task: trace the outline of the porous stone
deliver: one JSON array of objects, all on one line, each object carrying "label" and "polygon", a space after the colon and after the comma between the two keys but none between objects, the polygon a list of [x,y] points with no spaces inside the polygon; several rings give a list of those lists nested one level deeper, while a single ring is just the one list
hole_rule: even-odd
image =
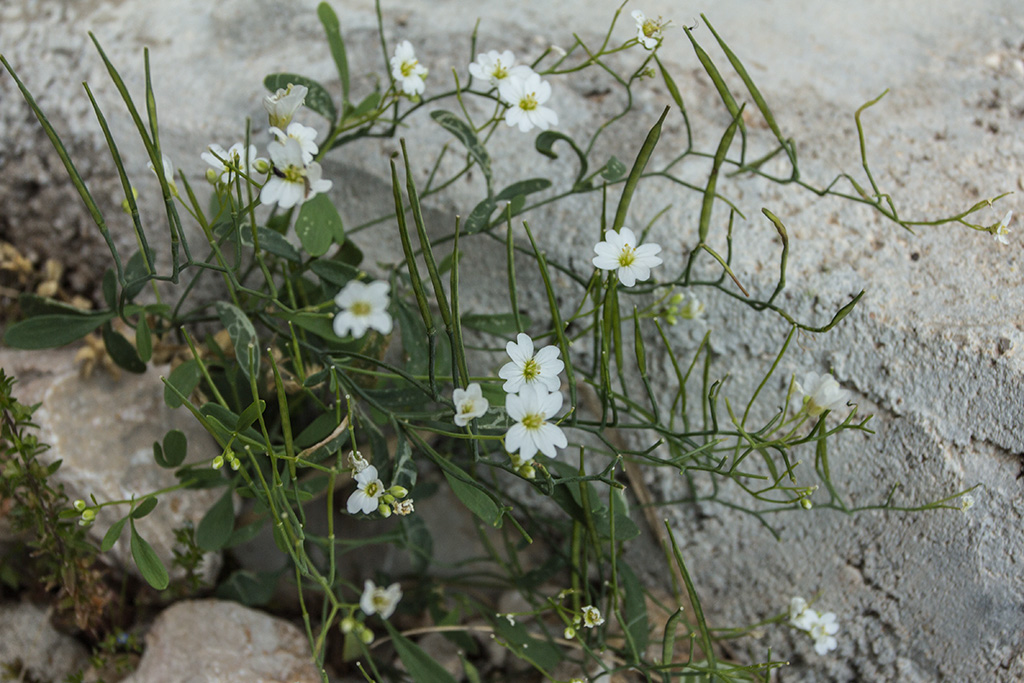
[{"label": "porous stone", "polygon": [[[14,395],[25,405],[40,404],[33,416],[40,442],[50,447],[39,456],[43,462],[63,462],[51,480],[62,485],[69,500],[95,498],[99,502],[127,500],[179,484],[172,470],[157,467],[153,457],[153,443],[161,441],[171,428],[185,432],[190,461],[213,457],[213,440],[185,410],[172,410],[164,402],[160,375],[168,373],[168,368],[149,368],[145,374],[122,373],[116,379],[100,369],[84,378],[74,360],[74,349],[35,352],[4,350],[0,350],[0,366],[18,379]],[[179,489],[161,494],[154,512],[135,522],[140,535],[150,543],[173,577],[181,577],[183,569],[172,567],[175,530],[190,522],[194,527],[223,492],[212,489],[199,490]],[[127,504],[101,509],[89,531],[94,541],[100,542],[110,526],[129,511]],[[137,574],[131,554],[128,529],[110,553],[121,566]],[[200,573],[207,582],[214,580],[221,564],[220,553],[206,553]]]},{"label": "porous stone", "polygon": [[[895,482],[903,484],[896,498],[907,506],[947,496],[980,482],[972,510],[905,513],[869,511],[851,517],[820,508],[771,518],[783,538],[777,543],[754,519],[720,506],[700,505],[699,514],[670,511],[710,620],[721,625],[757,621],[783,611],[790,595],[822,594],[818,606],[840,615],[839,650],[818,657],[803,634],[773,628],[748,647],[756,659],[767,649],[793,663],[778,675],[784,681],[926,680],[1019,680],[1024,677],[1024,599],[1021,477],[1022,361],[1020,231],[1011,225],[1010,248],[956,224],[904,231],[858,202],[818,198],[803,188],[742,177],[721,179],[718,190],[739,208],[733,269],[749,291],[767,296],[774,286],[780,246],[774,230],[758,211],[766,206],[786,224],[792,249],[781,304],[798,320],[820,326],[858,291],[868,291],[856,310],[830,335],[800,334],[763,394],[781,406],[790,375],[809,369],[834,372],[864,414],[873,413],[874,437],[844,436],[829,452],[837,483],[855,506],[882,502]],[[923,220],[954,214],[1001,192],[1024,188],[1024,96],[1019,14],[1014,0],[983,0],[968,11],[956,0],[834,3],[813,8],[794,0],[762,4],[719,0],[708,16],[759,85],[785,135],[796,137],[802,180],[821,187],[846,170],[864,187],[853,111],[889,87],[891,93],[862,115],[873,175],[906,217]],[[0,45],[82,161],[82,169],[109,209],[118,203],[100,136],[77,85],[88,78],[125,155],[148,220],[160,221],[159,201],[128,122],[82,32],[92,27],[137,97],[142,91],[141,47],[149,44],[164,150],[194,178],[204,171],[197,155],[208,143],[240,139],[246,115],[252,117],[254,139],[264,135],[259,79],[271,71],[297,71],[339,89],[311,0],[285,6],[269,1],[159,4],[137,1],[61,4],[25,2],[0,9]],[[6,164],[0,200],[27,240],[50,225],[89,225],[28,110],[5,81],[0,112],[0,163]],[[782,319],[760,315],[710,290],[698,291],[708,310],[704,323],[679,325],[669,332],[673,346],[685,358],[710,326],[716,376],[730,375],[723,392],[739,402],[757,386],[790,328]],[[479,2],[479,49],[508,48],[531,58],[553,43],[566,47],[572,30],[591,40],[602,34],[618,2],[595,8],[581,1],[507,4]],[[387,39],[409,38],[431,71],[427,88],[443,87],[453,66],[464,74],[472,23],[455,0],[383,4]],[[390,196],[387,161],[396,141],[368,141],[324,165],[348,227],[386,211]],[[650,235],[663,246],[665,278],[677,274],[696,238],[700,196],[653,182],[635,196],[629,221],[641,226],[671,204]],[[675,73],[700,149],[713,148],[730,119],[681,31],[669,29],[659,56]],[[530,224],[550,259],[586,268],[596,233],[599,200],[586,196],[535,214]],[[354,93],[364,94],[381,66],[371,6],[350,0],[335,3],[349,49]],[[560,130],[574,136],[589,130],[615,100],[603,98],[600,76],[552,79]],[[528,150],[533,138],[503,128],[492,138],[492,157],[513,165],[495,183],[542,175],[564,185],[575,174],[571,152],[553,163]],[[485,312],[506,307],[501,250],[479,248],[463,259],[463,310]],[[670,100],[656,78],[635,86],[635,118],[615,128],[594,156],[632,160],[644,132]],[[427,212],[430,229],[446,231],[481,198],[478,177],[457,184]],[[421,176],[447,134],[422,116],[403,130]],[[672,112],[651,164],[663,163],[686,144],[681,118]],[[381,238],[356,237],[376,261],[400,258],[390,227],[379,225]],[[643,11],[692,26],[695,11],[664,0],[649,0]],[[524,260],[519,281],[523,308],[544,312],[546,304]],[[702,25],[694,31],[739,94],[743,87]],[[1013,196],[975,215],[976,223],[992,224],[1021,202]],[[648,361],[660,392],[672,371],[651,344]],[[752,150],[767,149],[768,129],[755,113],[748,124]],[[668,500],[686,493],[676,477],[647,482]],[[132,244],[126,216],[108,213],[121,244]],[[724,250],[724,210],[713,214],[712,244]],[[683,169],[688,180],[702,185],[708,169],[696,163]],[[572,282],[555,277],[559,298],[572,300]],[[89,227],[60,232],[61,239],[91,239]],[[785,160],[775,158],[763,170],[789,177]],[[615,38],[632,36],[632,22],[626,17]],[[640,65],[638,49],[618,58]]]},{"label": "porous stone", "polygon": [[88,665],[88,652],[84,646],[69,636],[59,632],[50,625],[48,611],[30,603],[0,603],[0,680],[36,680],[57,681],[81,670]]},{"label": "porous stone", "polygon": [[321,677],[311,660],[308,641],[299,628],[288,622],[232,602],[215,600],[180,601],[159,615],[146,636],[144,653],[136,672],[124,681],[131,683],[320,683]]}]

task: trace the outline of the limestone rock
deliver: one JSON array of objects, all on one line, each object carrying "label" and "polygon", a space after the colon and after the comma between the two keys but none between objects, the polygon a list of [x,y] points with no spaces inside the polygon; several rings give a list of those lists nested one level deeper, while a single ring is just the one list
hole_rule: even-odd
[{"label": "limestone rock", "polygon": [[287,622],[232,602],[212,600],[178,602],[159,615],[146,637],[146,648],[137,670],[124,683],[319,683],[321,677],[312,662],[307,639],[298,628]]},{"label": "limestone rock", "polygon": [[17,672],[27,680],[63,680],[67,675],[77,672],[88,665],[88,651],[76,640],[55,630],[49,623],[49,615],[47,611],[30,603],[0,603],[0,678],[7,680],[3,672],[6,667],[8,671]]},{"label": "limestone rock", "polygon": [[[159,378],[167,369],[152,368],[140,375],[122,372],[119,380],[99,371],[84,379],[73,359],[74,349],[39,352],[0,350],[0,365],[18,379],[14,395],[24,404],[41,403],[32,418],[39,428],[39,441],[51,447],[39,457],[47,462],[63,461],[53,480],[62,484],[70,500],[88,499],[93,494],[99,502],[127,499],[178,484],[172,471],[158,467],[153,460],[152,444],[174,428],[187,434],[189,459],[210,458],[214,442],[187,411],[169,409],[163,401],[163,385]],[[195,525],[223,492],[214,489],[194,490],[182,489],[160,495],[158,505],[151,514],[135,523],[140,533],[153,547],[167,568],[172,571],[174,530],[189,522]],[[98,543],[110,526],[128,512],[128,505],[103,508],[89,532]],[[126,529],[112,551],[120,565],[136,572]],[[201,570],[207,582],[215,578],[221,562],[219,553],[207,553]]]}]

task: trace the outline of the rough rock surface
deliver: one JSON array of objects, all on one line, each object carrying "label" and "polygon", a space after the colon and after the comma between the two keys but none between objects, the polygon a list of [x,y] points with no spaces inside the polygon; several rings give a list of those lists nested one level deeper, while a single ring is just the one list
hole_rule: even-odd
[{"label": "rough rock surface", "polygon": [[[64,461],[54,477],[71,500],[95,498],[101,502],[126,499],[179,484],[172,471],[154,465],[152,445],[173,428],[186,433],[191,460],[211,457],[212,439],[186,411],[172,411],[163,401],[163,385],[158,376],[168,369],[151,368],[141,376],[123,372],[118,380],[99,370],[84,379],[73,359],[73,349],[39,352],[0,350],[0,365],[18,379],[14,395],[24,404],[42,403],[33,415],[40,441],[51,447],[40,456],[45,462]],[[177,490],[160,495],[155,511],[136,523],[139,532],[153,547],[174,578],[182,571],[172,567],[175,529],[189,522],[196,526],[222,492],[208,488],[204,490]],[[128,512],[127,505],[102,509],[89,531],[98,544],[110,526]],[[111,551],[120,565],[137,573],[129,545],[128,529]],[[201,571],[207,582],[214,578],[221,564],[220,553],[207,553]]]},{"label": "rough rock surface", "polygon": [[317,683],[322,679],[310,659],[308,641],[299,629],[287,622],[232,602],[212,600],[178,602],[160,614],[146,636],[146,648],[136,672],[124,681],[131,683]]},{"label": "rough rock surface", "polygon": [[[72,638],[55,630],[49,623],[49,615],[46,610],[30,603],[0,603],[0,680],[36,680],[57,681],[88,666],[88,653],[85,647]],[[6,672],[18,672],[23,678],[7,678]]]},{"label": "rough rock surface", "polygon": [[[869,292],[834,335],[800,335],[768,390],[781,395],[790,372],[832,370],[864,413],[874,413],[874,438],[845,438],[830,455],[838,482],[854,504],[879,503],[896,481],[904,484],[898,499],[908,505],[940,498],[980,482],[976,506],[965,515],[949,510],[909,515],[869,511],[853,518],[823,510],[774,517],[783,539],[777,543],[752,519],[716,506],[704,506],[698,519],[675,517],[709,616],[717,624],[752,622],[782,611],[790,595],[821,593],[820,605],[841,615],[838,651],[818,657],[805,637],[773,629],[750,647],[758,658],[767,648],[793,663],[778,680],[1019,680],[1024,677],[1024,604],[1021,459],[1024,406],[1021,397],[1021,230],[1012,227],[1010,247],[956,225],[905,232],[859,204],[815,197],[808,191],[740,178],[719,186],[747,216],[734,264],[738,277],[757,291],[771,291],[779,249],[759,210],[765,205],[788,224],[793,249],[783,303],[797,319],[822,323],[855,292]],[[853,110],[889,87],[892,92],[863,116],[874,175],[907,217],[926,219],[955,213],[988,196],[1024,188],[1024,70],[1021,16],[1015,0],[833,3],[813,6],[797,0],[760,4],[719,0],[708,17],[746,63],[786,134],[797,138],[803,179],[824,186],[840,171],[860,172]],[[78,84],[87,78],[109,118],[151,221],[161,220],[152,181],[84,31],[93,29],[137,96],[142,92],[141,48],[149,45],[165,151],[196,178],[204,170],[197,154],[211,141],[226,145],[241,135],[246,115],[252,117],[254,138],[264,135],[260,80],[269,71],[298,71],[338,88],[311,0],[286,6],[271,1],[167,4],[98,0],[70,5],[27,1],[0,9],[0,44],[66,138],[105,209],[120,203],[98,131]],[[14,240],[63,239],[92,254],[102,251],[42,135],[5,76],[0,100],[1,228]],[[499,47],[534,57],[550,44],[601,34],[618,3],[505,3],[479,2],[480,48]],[[748,396],[788,332],[779,320],[759,315],[704,291],[720,376],[730,373],[726,394]],[[383,3],[388,40],[411,38],[431,72],[429,87],[445,82],[452,66],[464,71],[473,20],[455,0]],[[386,159],[396,142],[370,142],[324,166],[349,227],[377,214],[389,200]],[[681,32],[669,31],[661,58],[673,68],[703,149],[714,144],[729,119]],[[646,224],[664,205],[673,205],[651,234],[665,249],[665,273],[676,272],[694,237],[698,197],[653,185],[634,200],[636,224]],[[597,207],[589,200],[564,204],[534,220],[542,245],[554,260],[581,259],[591,251]],[[367,90],[365,74],[380,70],[371,3],[336,2],[350,52],[354,89]],[[551,105],[559,110],[560,130],[577,135],[599,119],[601,81],[559,79]],[[641,120],[601,151],[631,160],[643,131],[669,99],[654,79],[636,101]],[[517,176],[570,174],[568,159],[553,164],[527,151],[514,130],[495,135],[494,158],[518,159]],[[451,222],[479,199],[479,184],[465,183],[437,205],[427,220]],[[506,300],[501,282],[467,288],[464,309],[483,311]],[[643,11],[689,25],[700,7],[648,0]],[[422,119],[405,133],[420,154],[448,138]],[[463,286],[501,269],[500,257],[466,259]],[[683,144],[679,118],[669,118],[655,162]],[[986,225],[1023,206],[1013,195],[976,215]],[[107,214],[121,244],[132,244],[125,217],[113,208]],[[696,331],[677,326],[672,337],[682,354],[695,346]],[[694,33],[722,66],[726,62],[703,26]],[[675,479],[650,483],[669,498],[682,494]],[[379,240],[381,261],[396,257],[391,237]],[[633,31],[628,17],[615,35],[624,39]],[[88,270],[106,259],[89,257],[77,267]],[[538,297],[526,297],[525,306],[544,306]],[[726,71],[735,93],[743,85]]]}]

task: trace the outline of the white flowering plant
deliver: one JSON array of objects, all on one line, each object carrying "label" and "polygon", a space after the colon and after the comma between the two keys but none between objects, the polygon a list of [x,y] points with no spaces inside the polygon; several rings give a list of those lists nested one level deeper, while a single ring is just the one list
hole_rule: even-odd
[{"label": "white flowering plant", "polygon": [[[325,682],[330,669],[356,665],[376,680],[401,679],[395,656],[416,680],[454,681],[413,639],[432,630],[456,637],[469,680],[490,663],[476,635],[490,638],[549,681],[634,672],[649,679],[706,676],[719,680],[766,680],[780,660],[735,662],[717,644],[750,631],[710,628],[670,524],[662,525],[654,510],[720,503],[755,516],[775,535],[770,515],[777,512],[960,509],[965,490],[928,503],[900,503],[893,495],[856,506],[845,497],[828,464],[832,444],[871,432],[852,387],[790,359],[796,336],[824,334],[842,322],[864,294],[856,294],[824,320],[799,321],[782,304],[790,245],[786,223],[766,208],[762,213],[781,243],[777,281],[755,287],[734,272],[734,235],[745,218],[720,188],[727,174],[740,174],[866,205],[902,228],[957,222],[1005,241],[1010,215],[993,227],[966,220],[992,200],[945,219],[909,221],[866,169],[868,188],[847,173],[821,187],[799,175],[796,148],[735,54],[704,18],[739,85],[731,89],[689,25],[669,33],[670,23],[633,11],[634,26],[614,13],[607,35],[591,45],[575,35],[568,49],[551,48],[527,56],[469,39],[470,62],[447,77],[407,38],[383,49],[375,86],[357,98],[338,17],[326,2],[318,7],[338,79],[324,84],[291,72],[266,76],[266,125],[248,124],[228,149],[214,142],[194,154],[206,164],[210,198],[162,150],[148,69],[144,117],[98,42],[97,47],[150,156],[169,227],[161,259],[125,163],[94,101],[119,176],[138,250],[126,258],[52,126],[7,62],[3,61],[58,151],[112,252],[114,266],[100,285],[105,309],[85,313],[36,297],[6,335],[8,345],[43,349],[73,342],[98,329],[112,362],[131,373],[167,362],[165,400],[192,413],[217,442],[219,452],[189,459],[180,431],[154,445],[155,466],[174,468],[183,488],[222,487],[225,495],[199,522],[193,542],[201,551],[226,551],[267,526],[291,566],[312,658]],[[362,139],[387,137],[438,125],[448,137],[440,147],[401,139],[400,154],[378,160],[392,181],[393,203],[362,224],[350,225],[328,162]],[[730,395],[705,317],[717,305],[741,306],[777,320],[784,328],[775,357],[750,395]],[[688,39],[718,94],[728,120],[713,149],[698,150],[676,78],[658,56],[662,42]],[[166,592],[172,577],[135,527],[163,490],[124,501],[77,501],[72,514],[91,524],[102,507],[126,511],[100,543],[108,551],[130,523],[136,568],[153,588]],[[639,186],[663,181],[700,198],[683,253],[658,245],[660,213],[649,221],[633,200]],[[589,69],[625,102],[592,131],[560,126],[570,105],[568,80]],[[433,552],[434,534],[454,532],[430,516],[455,505],[480,535],[476,553],[454,566]],[[818,655],[842,648],[836,614],[814,612],[802,601],[791,606],[790,625],[812,635]],[[500,185],[499,136],[515,136],[539,155],[528,176]],[[424,215],[454,184],[475,174],[477,193],[440,232]],[[270,601],[265,586],[243,567],[218,578],[217,595],[257,605]],[[661,584],[643,574],[629,543],[644,533],[662,543],[668,557]],[[491,282],[462,283],[464,257],[474,249],[499,253],[505,271]],[[631,166],[601,150],[609,125],[622,119],[646,134],[625,144],[635,156]],[[647,470],[682,474],[690,493],[678,501],[659,500],[647,489]],[[587,208],[596,218],[574,238],[553,220],[549,206],[561,202]],[[633,110],[633,94],[656,79],[667,93],[659,119]],[[751,160],[744,114],[752,109],[765,119],[769,153]],[[461,295],[474,286],[503,292],[487,313],[465,312]],[[669,115],[683,128],[681,150],[666,159],[654,156]],[[369,546],[369,557],[402,557],[360,572],[342,571],[344,554]],[[494,594],[515,591],[528,610],[498,615]],[[544,248],[572,238],[583,257],[561,262]],[[711,163],[700,185],[684,178],[681,168],[697,158]],[[326,509],[326,531],[307,522],[314,502]],[[771,175],[766,160],[785,159],[791,174]],[[568,181],[556,145],[575,156]],[[401,257],[387,261],[381,243],[400,243]],[[543,548],[541,561],[522,552],[530,543]],[[855,117],[862,154],[866,156],[861,114]],[[231,500],[245,501],[244,524]]]}]

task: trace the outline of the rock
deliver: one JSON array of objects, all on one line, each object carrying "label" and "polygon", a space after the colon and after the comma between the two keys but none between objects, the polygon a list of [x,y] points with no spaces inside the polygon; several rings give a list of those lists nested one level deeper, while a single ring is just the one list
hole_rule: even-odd
[{"label": "rock", "polygon": [[[63,485],[69,500],[95,498],[100,502],[128,499],[178,484],[172,470],[157,467],[153,459],[152,444],[174,428],[186,433],[190,461],[214,456],[212,439],[185,409],[172,410],[163,402],[163,385],[159,378],[168,368],[151,368],[143,375],[122,372],[118,380],[97,369],[88,379],[81,376],[72,349],[38,352],[0,350],[0,365],[18,379],[13,395],[26,405],[41,403],[33,416],[40,442],[51,446],[39,456],[43,462],[63,461],[53,480]],[[189,522],[196,526],[223,491],[185,489],[161,494],[153,513],[136,522],[137,530],[153,547],[173,578],[182,576],[182,569],[172,569],[175,529]],[[90,535],[98,543],[111,525],[128,512],[128,505],[104,507],[91,527]],[[135,572],[127,528],[111,552],[121,566]],[[219,553],[207,553],[200,573],[208,583],[217,575],[221,561]]]},{"label": "rock", "polygon": [[146,647],[137,671],[124,683],[320,683],[321,677],[312,662],[307,639],[300,629],[285,621],[232,602],[213,600],[179,602],[167,609],[158,616],[146,637]]},{"label": "rock", "polygon": [[50,624],[48,611],[27,602],[0,604],[0,680],[35,680],[58,681],[85,668],[88,664],[88,651],[77,640],[55,630]]},{"label": "rock", "polygon": [[[791,373],[833,371],[878,432],[872,439],[844,438],[830,451],[837,482],[857,505],[883,500],[893,482],[902,482],[900,500],[913,505],[983,483],[967,516],[947,510],[915,514],[868,512],[852,518],[822,510],[777,516],[784,541],[777,543],[751,518],[715,505],[701,505],[701,519],[673,515],[708,616],[716,624],[754,623],[783,610],[790,595],[822,593],[819,605],[840,615],[839,651],[823,658],[779,628],[766,635],[774,655],[794,661],[786,680],[1018,680],[1024,678],[1021,562],[1023,555],[1020,453],[1024,452],[1021,354],[1019,222],[1011,225],[1010,249],[956,224],[909,234],[858,203],[821,200],[793,184],[778,187],[752,178],[722,178],[719,188],[748,218],[738,222],[734,271],[751,291],[770,293],[779,258],[774,232],[758,212],[765,206],[787,223],[792,248],[782,305],[800,320],[819,325],[863,287],[869,293],[833,335],[800,335],[765,391],[778,398]],[[1024,156],[1019,40],[1013,2],[984,0],[965,13],[960,2],[889,2],[883,22],[870,3],[834,3],[811,13],[797,0],[761,4],[719,0],[709,18],[758,83],[785,135],[797,137],[802,180],[825,186],[839,171],[858,172],[860,161],[852,112],[890,86],[891,94],[863,115],[868,155],[883,191],[892,191],[904,215],[915,219],[954,214],[1019,182]],[[159,202],[136,140],[83,30],[93,28],[137,97],[142,93],[141,47],[149,44],[164,150],[195,179],[204,171],[197,154],[211,141],[226,145],[242,136],[245,116],[252,117],[254,139],[264,135],[259,79],[271,71],[298,71],[339,89],[311,0],[284,6],[266,0],[162,4],[127,0],[73,4],[11,3],[0,11],[0,43],[65,138],[107,213],[120,245],[133,244],[101,138],[78,83],[91,82],[140,189],[146,219],[160,224]],[[41,250],[57,238],[100,254],[102,249],[28,109],[5,81],[0,107],[0,156],[8,182],[0,185],[1,223]],[[788,331],[787,325],[702,288],[718,376],[731,376],[724,392],[734,399],[750,396]],[[611,14],[574,0],[562,3],[487,4],[482,11],[478,49],[509,48],[532,57],[576,31],[587,40],[602,33]],[[454,0],[384,3],[385,32],[390,41],[408,37],[431,70],[427,88],[442,87],[452,66],[464,71],[471,23]],[[324,164],[349,227],[379,214],[391,199],[386,158],[398,143],[370,141]],[[664,249],[663,277],[673,277],[695,243],[699,196],[652,184],[637,195],[629,220],[646,224],[663,206],[672,206],[650,234]],[[701,149],[715,145],[729,118],[683,35],[671,29],[659,55],[675,74]],[[596,235],[597,202],[587,196],[536,214],[531,223],[550,260],[585,264]],[[503,252],[464,243],[463,311],[504,310]],[[371,9],[348,0],[333,3],[342,19],[356,95],[369,91],[366,74],[381,71]],[[557,80],[551,104],[560,114],[560,130],[576,136],[599,120],[602,79],[585,76]],[[528,150],[533,141],[503,127],[493,138],[492,158],[513,162],[503,181],[541,175],[571,182],[571,153],[552,163]],[[635,85],[636,119],[596,149],[627,161],[668,99],[657,78]],[[429,204],[427,224],[443,231],[479,201],[481,182],[476,177]],[[403,131],[419,169],[449,136],[423,116]],[[686,144],[680,117],[672,112],[652,163],[662,163]],[[397,258],[393,233],[361,241],[370,263]],[[738,94],[742,88],[705,26],[694,31]],[[691,26],[694,19],[667,0],[647,0],[644,12]],[[534,276],[524,268],[519,275],[523,308],[546,310]],[[672,344],[684,357],[700,337],[696,326],[681,324],[670,331]],[[671,371],[652,343],[647,359],[659,392]],[[1021,202],[1013,196],[973,217],[990,225]],[[667,500],[684,495],[675,477],[650,483]],[[765,129],[755,114],[749,124],[751,138],[763,145]],[[764,170],[789,176],[787,166],[776,158]],[[625,16],[614,37],[629,38],[632,22]],[[555,280],[559,294],[571,297],[570,283]],[[707,169],[694,165],[693,180],[704,183]],[[713,215],[719,245],[724,211]],[[86,256],[80,266],[95,273],[97,260]],[[639,50],[618,56],[639,65]],[[760,642],[750,648],[756,660],[766,651]]]}]

